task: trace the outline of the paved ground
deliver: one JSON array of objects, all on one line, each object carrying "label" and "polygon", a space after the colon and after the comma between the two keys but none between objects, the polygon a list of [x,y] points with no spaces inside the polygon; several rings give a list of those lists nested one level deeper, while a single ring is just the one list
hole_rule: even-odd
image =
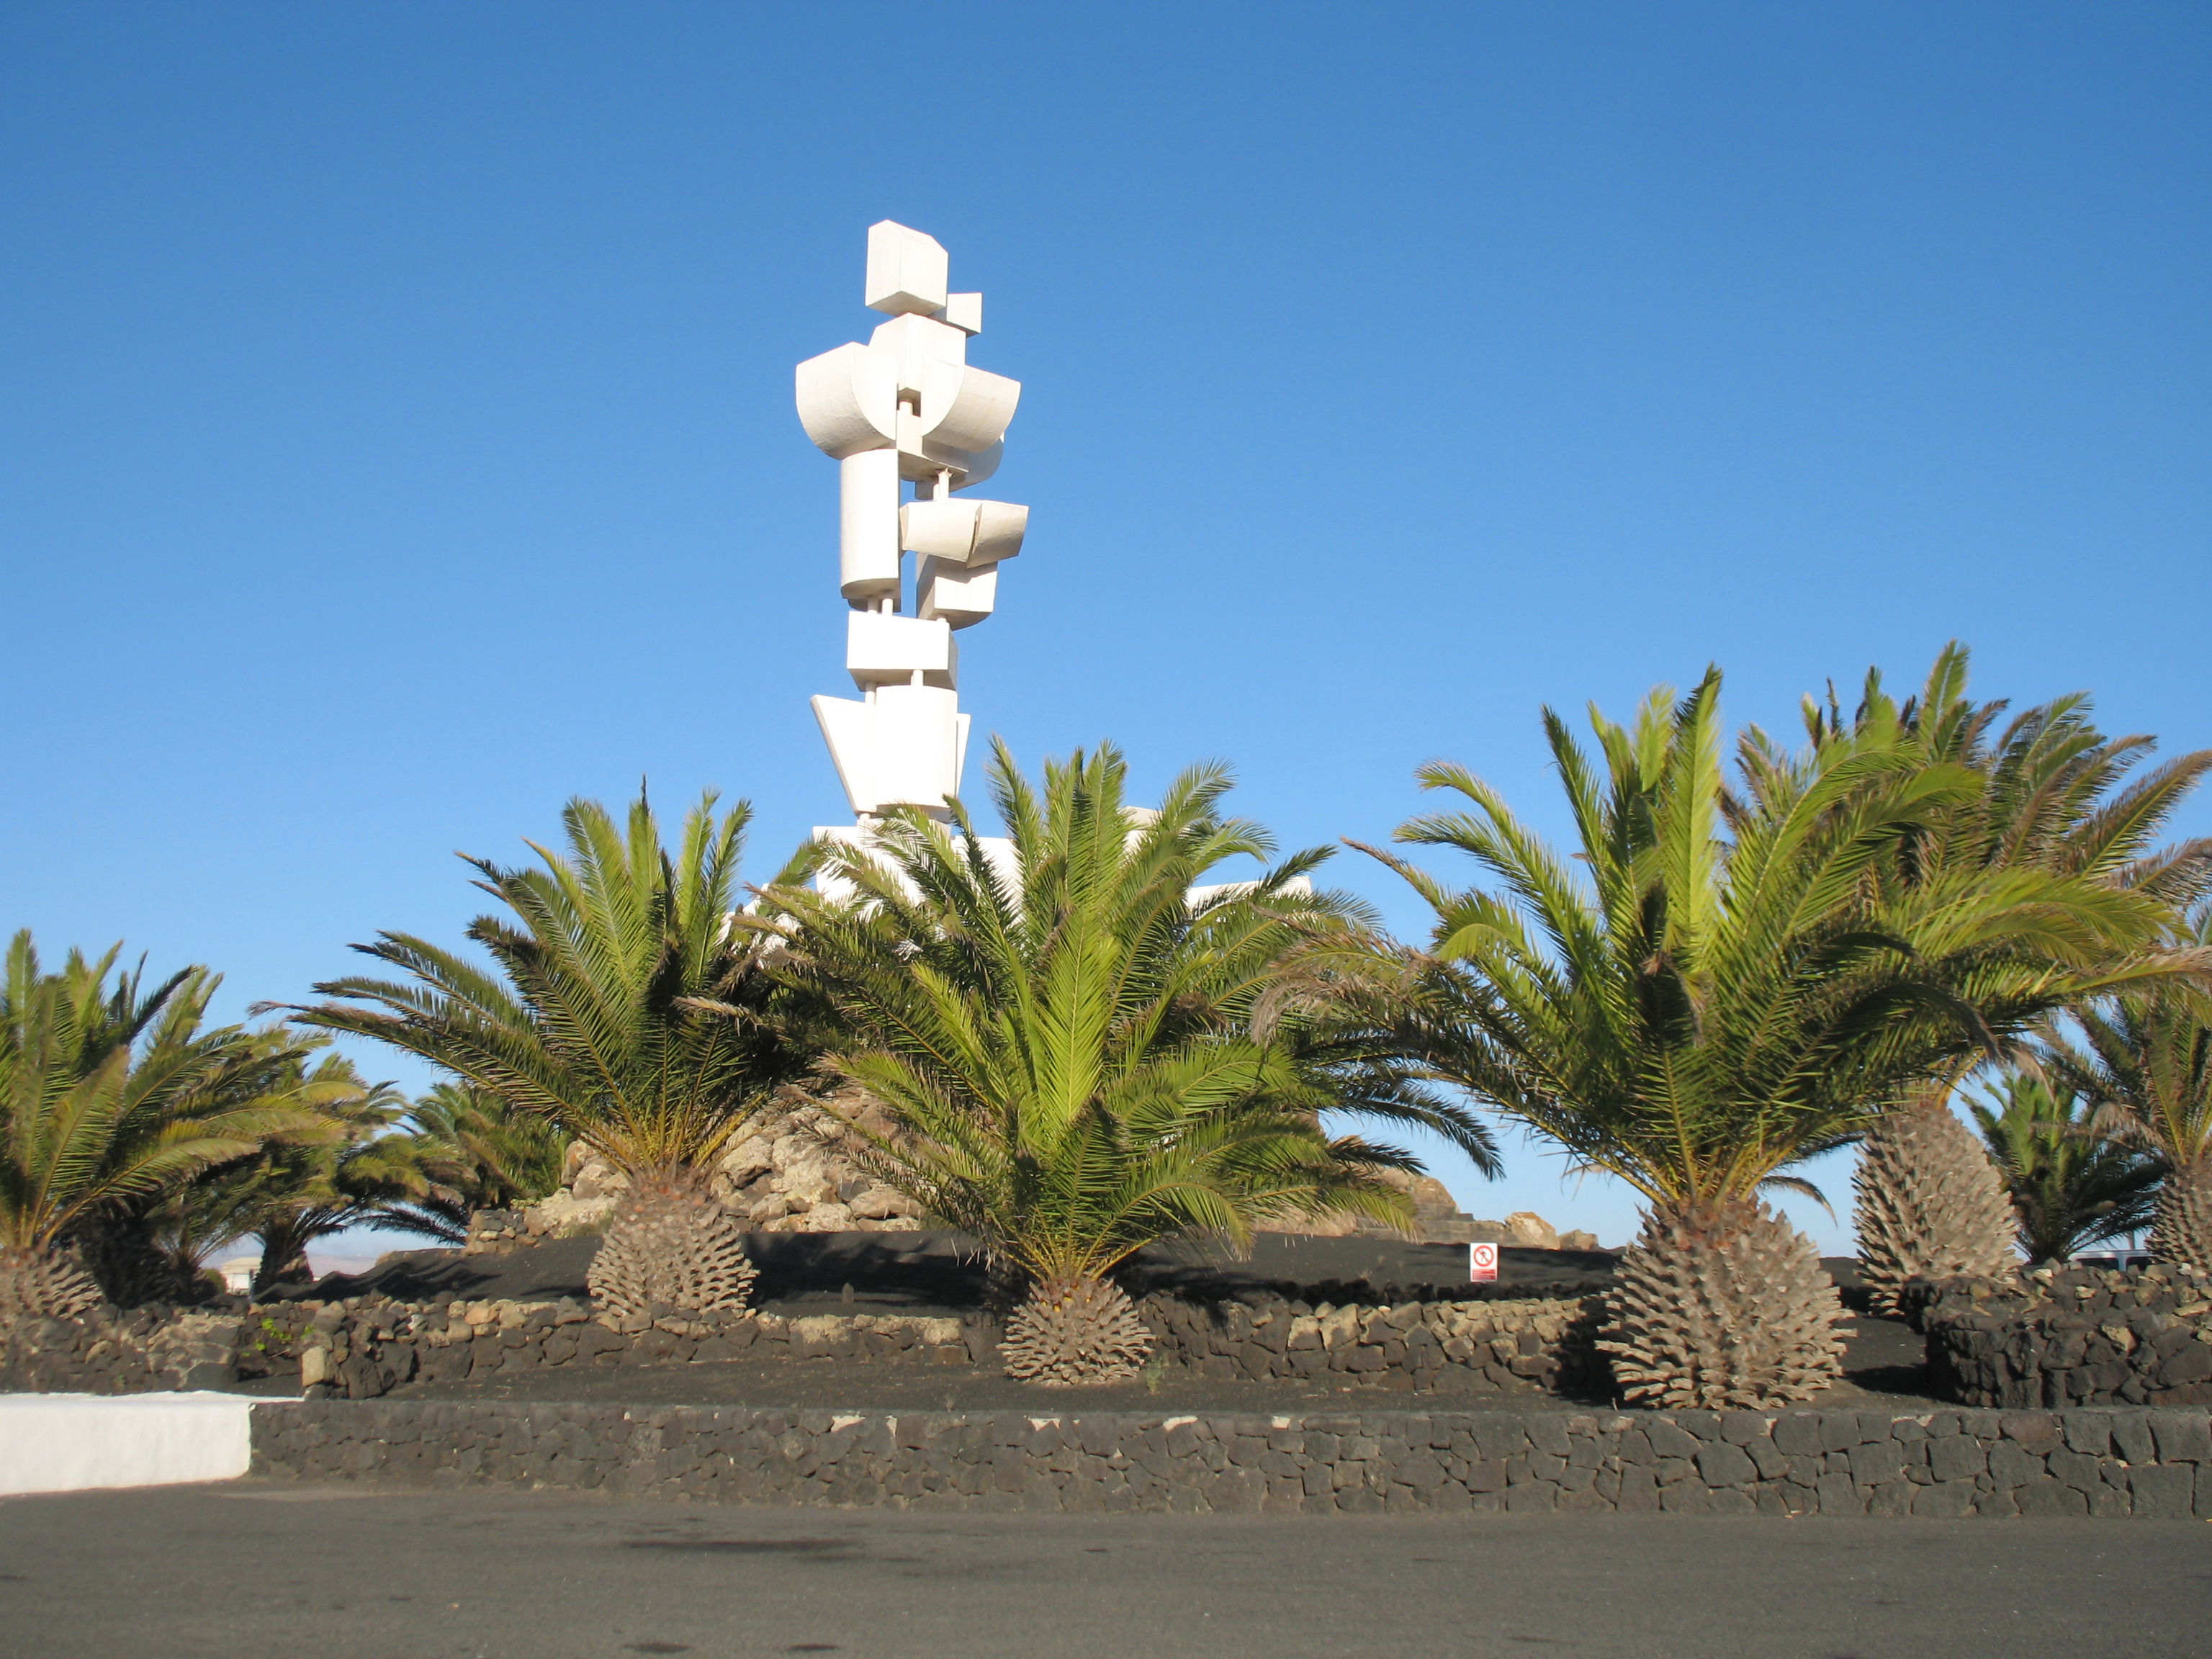
[{"label": "paved ground", "polygon": [[1632,1517],[1359,1518],[978,1516],[665,1505],[551,1494],[392,1492],[240,1484],[0,1501],[0,1653],[25,1659],[305,1656],[311,1659],[580,1659],[583,1656],[836,1653],[863,1659],[1294,1659],[1328,1655],[1411,1659],[1541,1654],[1592,1659],[2022,1659],[2203,1655],[2212,1627],[2212,1528],[2203,1522],[1728,1521]]}]

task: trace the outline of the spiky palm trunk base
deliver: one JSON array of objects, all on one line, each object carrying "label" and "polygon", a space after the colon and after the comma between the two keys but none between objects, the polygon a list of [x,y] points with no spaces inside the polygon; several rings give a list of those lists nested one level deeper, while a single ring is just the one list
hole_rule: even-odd
[{"label": "spiky palm trunk base", "polygon": [[1599,1341],[1626,1400],[1640,1406],[1704,1408],[1765,1407],[1809,1399],[1840,1378],[1844,1310],[1812,1242],[1762,1206],[1747,1202],[1715,1209],[1656,1210],[1648,1215],[1637,1242],[1619,1259]]},{"label": "spiky palm trunk base", "polygon": [[1900,1108],[1882,1116],[1863,1142],[1855,1185],[1855,1216],[1862,1273],[1873,1313],[1894,1318],[1901,1310],[1898,1294],[1909,1279],[1996,1278],[2017,1268],[2018,1218],[2002,1176],[1978,1139],[1944,1104]]},{"label": "spiky palm trunk base", "polygon": [[2170,1172],[2160,1189],[2148,1243],[2154,1261],[2185,1265],[2212,1273],[2212,1163],[2201,1163]]},{"label": "spiky palm trunk base", "polygon": [[0,1325],[11,1325],[20,1319],[40,1317],[77,1318],[93,1310],[104,1298],[94,1277],[73,1256],[60,1250],[0,1249]]},{"label": "spiky palm trunk base", "polygon": [[1039,1280],[1009,1320],[1001,1352],[1009,1377],[1055,1385],[1103,1383],[1134,1376],[1152,1350],[1154,1340],[1127,1295],[1110,1281],[1073,1276]]},{"label": "spiky palm trunk base", "polygon": [[622,1317],[650,1317],[659,1309],[690,1314],[737,1311],[744,1308],[757,1274],[745,1252],[744,1230],[738,1218],[713,1196],[703,1176],[689,1170],[639,1176],[612,1214],[587,1276],[587,1290],[601,1312]]}]

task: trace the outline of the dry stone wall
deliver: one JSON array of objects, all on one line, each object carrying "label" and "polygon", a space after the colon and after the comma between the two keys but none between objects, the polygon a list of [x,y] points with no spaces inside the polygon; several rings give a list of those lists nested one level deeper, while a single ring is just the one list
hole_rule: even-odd
[{"label": "dry stone wall", "polygon": [[574,1366],[672,1365],[731,1359],[833,1359],[854,1363],[901,1358],[931,1364],[969,1364],[996,1336],[974,1321],[885,1314],[682,1316],[602,1322],[581,1301],[488,1301],[406,1304],[366,1300],[331,1304],[316,1310],[301,1346],[300,1376],[311,1393],[360,1400],[379,1397],[401,1383],[451,1382]]},{"label": "dry stone wall", "polygon": [[223,1388],[236,1380],[240,1347],[247,1340],[248,1322],[234,1313],[173,1312],[167,1308],[150,1307],[123,1312],[110,1310],[78,1319],[30,1318],[0,1330],[0,1391],[112,1394]]},{"label": "dry stone wall", "polygon": [[1961,1279],[1911,1286],[1909,1299],[1927,1334],[1930,1385],[1941,1396],[1968,1405],[2033,1407],[2107,1404],[2178,1406],[2212,1403],[2212,1279],[2185,1267],[2155,1265],[2126,1272],[2084,1267],[2041,1268],[2007,1281]]},{"label": "dry stone wall", "polygon": [[[706,1316],[665,1314],[653,1319],[602,1320],[578,1299],[397,1304],[367,1297],[304,1310],[309,1322],[297,1341],[302,1386],[355,1400],[379,1397],[401,1383],[450,1382],[575,1365],[665,1365],[731,1359],[872,1361],[898,1359],[938,1365],[995,1364],[1000,1330],[988,1316],[756,1312]],[[1287,1302],[1193,1304],[1156,1294],[1138,1304],[1165,1364],[1219,1381],[1332,1374],[1382,1389],[1429,1394],[1528,1393],[1595,1386],[1603,1377],[1592,1342],[1598,1299],[1398,1304],[1383,1307]]]},{"label": "dry stone wall", "polygon": [[739,1502],[931,1509],[1333,1513],[1612,1511],[1682,1514],[2212,1518],[2212,1424],[2204,1410],[1883,1413],[1385,1413],[1304,1416],[821,1412],[476,1402],[313,1401],[254,1410],[254,1472],[275,1479],[359,1478],[405,1485],[497,1484]]},{"label": "dry stone wall", "polygon": [[1601,1298],[1411,1302],[1381,1306],[1291,1301],[1200,1303],[1156,1295],[1141,1299],[1138,1310],[1170,1364],[1215,1380],[1337,1375],[1388,1390],[1470,1394],[1603,1389],[1606,1373],[1594,1342]]}]

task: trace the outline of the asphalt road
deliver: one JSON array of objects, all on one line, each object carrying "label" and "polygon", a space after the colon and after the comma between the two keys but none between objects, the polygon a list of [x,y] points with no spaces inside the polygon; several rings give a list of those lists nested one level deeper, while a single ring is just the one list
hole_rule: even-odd
[{"label": "asphalt road", "polygon": [[2203,1522],[1796,1521],[1626,1517],[1078,1517],[915,1514],[674,1505],[550,1494],[385,1491],[238,1484],[0,1500],[0,1650],[13,1659],[301,1656],[301,1659],[570,1659],[570,1656],[842,1654],[858,1659],[1116,1659],[1552,1655],[1608,1659],[1917,1659],[2197,1656],[2212,1648],[2212,1527]]}]

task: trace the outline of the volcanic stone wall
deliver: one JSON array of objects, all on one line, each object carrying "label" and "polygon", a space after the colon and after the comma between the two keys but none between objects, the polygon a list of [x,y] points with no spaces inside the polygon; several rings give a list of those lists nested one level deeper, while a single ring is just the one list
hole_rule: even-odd
[{"label": "volcanic stone wall", "polygon": [[176,1313],[168,1309],[150,1307],[123,1312],[110,1310],[78,1319],[29,1318],[0,1329],[0,1391],[112,1394],[223,1388],[235,1380],[240,1346],[246,1339],[247,1323],[234,1314]]},{"label": "volcanic stone wall", "polygon": [[414,1306],[368,1300],[331,1304],[315,1311],[301,1347],[302,1386],[356,1400],[374,1398],[410,1381],[442,1382],[573,1366],[666,1365],[744,1358],[779,1359],[830,1358],[852,1363],[904,1357],[933,1364],[969,1364],[997,1338],[973,1321],[878,1314],[789,1316],[767,1312],[726,1316],[671,1316],[601,1322],[581,1301],[463,1301]]},{"label": "volcanic stone wall", "polygon": [[1603,1363],[1594,1344],[1601,1298],[1407,1302],[1377,1306],[1282,1300],[1199,1302],[1152,1295],[1139,1301],[1139,1311],[1170,1364],[1212,1379],[1287,1377],[1328,1373],[1386,1389],[1428,1394],[1490,1394],[1593,1389],[1605,1394]]},{"label": "volcanic stone wall", "polygon": [[[991,1320],[866,1313],[791,1315],[771,1312],[600,1322],[582,1301],[483,1301],[407,1305],[362,1297],[318,1308],[298,1344],[302,1385],[356,1400],[379,1397],[408,1381],[443,1382],[568,1366],[661,1365],[740,1358],[863,1362],[900,1358],[944,1366],[993,1363],[1000,1333]],[[1448,1394],[1522,1393],[1584,1386],[1601,1376],[1592,1340],[1596,1299],[1409,1303],[1377,1306],[1278,1301],[1196,1303],[1155,1294],[1139,1304],[1164,1364],[1218,1381],[1331,1374],[1386,1390]]]},{"label": "volcanic stone wall", "polygon": [[2179,1266],[2155,1265],[2126,1272],[2082,1267],[2043,1268],[2009,1280],[1955,1280],[1915,1287],[1927,1336],[1931,1387],[1945,1398],[1976,1406],[2029,1407],[2097,1404],[2176,1406],[2212,1403],[2212,1286],[2204,1275]]},{"label": "volcanic stone wall", "polygon": [[758,1503],[1023,1510],[1537,1513],[1561,1510],[1763,1515],[2212,1516],[2212,1420],[2203,1410],[1883,1413],[1382,1413],[1321,1416],[867,1413],[471,1402],[313,1401],[254,1409],[254,1473],[279,1479],[362,1478],[401,1484],[495,1484]]}]

